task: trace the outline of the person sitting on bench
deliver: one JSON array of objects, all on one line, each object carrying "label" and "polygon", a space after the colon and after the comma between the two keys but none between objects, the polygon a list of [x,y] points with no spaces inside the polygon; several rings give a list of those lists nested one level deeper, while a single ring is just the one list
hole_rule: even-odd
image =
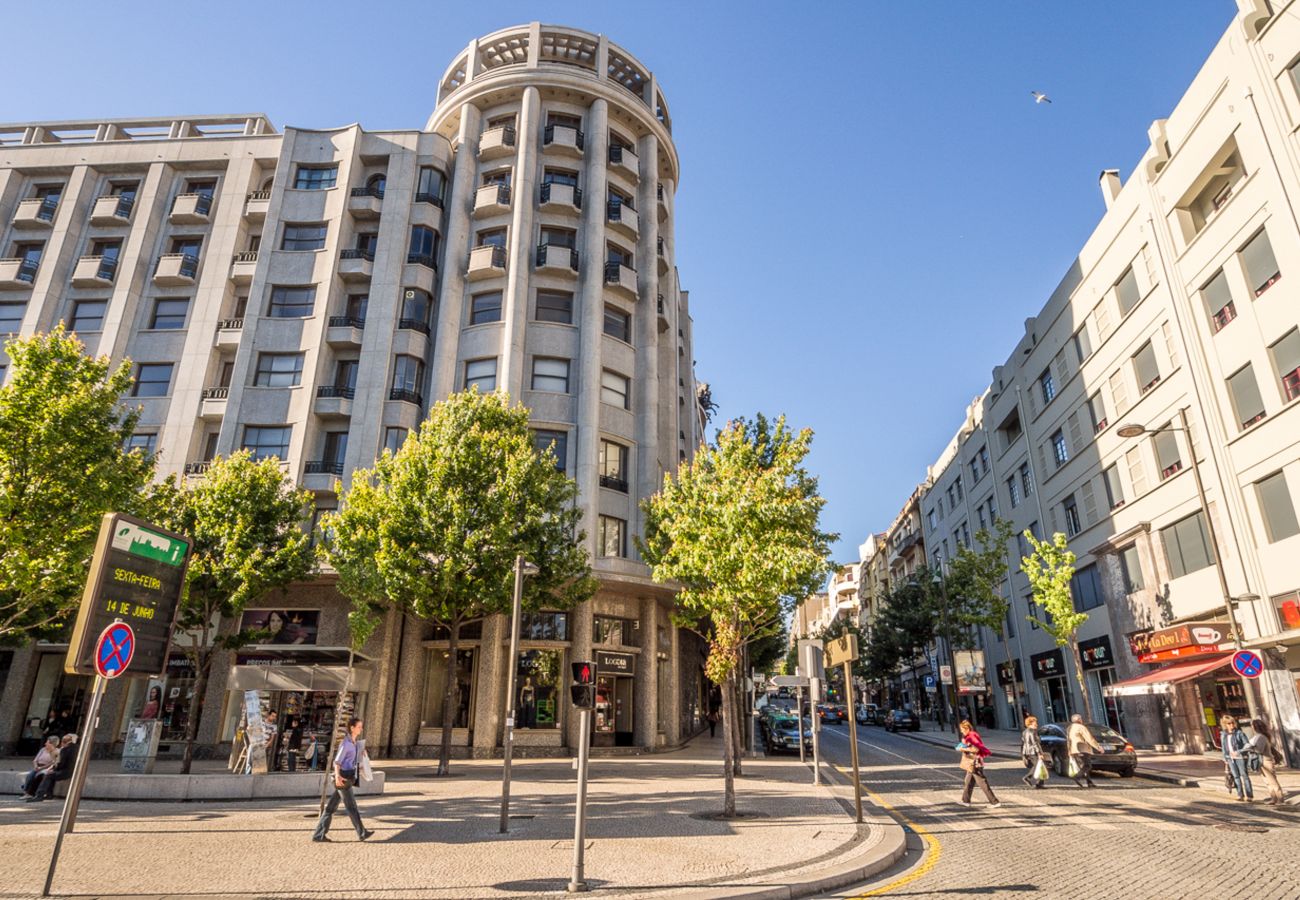
[{"label": "person sitting on bench", "polygon": [[37,783],[34,795],[23,799],[29,802],[42,801],[51,797],[58,782],[71,778],[75,764],[77,755],[76,744],[79,737],[74,733],[67,733],[61,739],[58,759],[53,768],[41,776]]}]

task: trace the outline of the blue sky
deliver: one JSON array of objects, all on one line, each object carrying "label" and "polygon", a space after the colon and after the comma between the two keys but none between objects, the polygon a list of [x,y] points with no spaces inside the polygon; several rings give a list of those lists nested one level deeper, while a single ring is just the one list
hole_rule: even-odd
[{"label": "blue sky", "polygon": [[[843,535],[836,558],[851,559],[865,534],[885,527],[958,426],[964,407],[980,391],[1054,287],[1104,210],[1096,178],[1104,167],[1128,173],[1146,147],[1149,122],[1167,115],[1234,15],[1233,0],[1171,0],[1063,2],[649,3],[313,3],[265,2],[92,4],[76,0],[55,14],[49,4],[28,3],[5,13],[12,34],[49,34],[52,40],[9,42],[6,70],[25,74],[0,104],[0,121],[262,111],[278,126],[328,127],[358,121],[369,129],[422,127],[434,103],[437,81],[455,53],[477,35],[533,18],[607,33],[656,72],[671,109],[683,170],[677,205],[678,263],[694,309],[698,376],[712,383],[723,417],[781,412],[817,433],[812,461],[828,501],[824,524]],[[1035,105],[1033,89],[1048,92],[1054,103]]]}]

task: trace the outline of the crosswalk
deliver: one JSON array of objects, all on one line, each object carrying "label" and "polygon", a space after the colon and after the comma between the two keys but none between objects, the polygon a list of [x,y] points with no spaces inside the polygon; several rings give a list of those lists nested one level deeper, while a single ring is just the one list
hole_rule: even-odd
[{"label": "crosswalk", "polygon": [[1094,831],[1117,831],[1125,824],[1137,824],[1160,831],[1177,832],[1207,824],[1197,816],[1190,821],[1174,821],[1168,818],[1171,813],[1152,804],[1137,803],[1127,799],[1117,803],[1094,792],[1081,796],[1073,796],[1063,789],[1045,792],[1002,791],[999,795],[1000,807],[991,809],[977,793],[971,807],[961,806],[955,796],[946,796],[931,792],[898,792],[887,795],[889,802],[911,819],[934,833],[978,831],[995,825],[1000,828],[1047,828],[1072,826]]}]

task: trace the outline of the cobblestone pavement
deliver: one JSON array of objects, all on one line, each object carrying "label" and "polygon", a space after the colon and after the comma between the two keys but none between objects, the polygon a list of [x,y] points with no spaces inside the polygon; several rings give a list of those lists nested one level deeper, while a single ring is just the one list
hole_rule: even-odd
[{"label": "cobblestone pavement", "polygon": [[[1080,789],[1071,781],[1053,777],[1046,789],[1032,790],[1019,781],[1025,772],[1018,761],[994,761],[987,769],[1001,808],[989,808],[977,787],[972,808],[959,805],[962,778],[955,751],[930,745],[871,726],[858,726],[864,787],[894,809],[913,828],[908,859],[870,883],[829,896],[935,898],[966,897],[1104,900],[1160,900],[1188,897],[1248,896],[1254,900],[1295,900],[1300,897],[1300,808],[1273,809],[1258,801],[1250,805],[1200,790],[1099,773],[1095,790]],[[849,772],[847,726],[827,726],[820,737],[825,759]]]}]

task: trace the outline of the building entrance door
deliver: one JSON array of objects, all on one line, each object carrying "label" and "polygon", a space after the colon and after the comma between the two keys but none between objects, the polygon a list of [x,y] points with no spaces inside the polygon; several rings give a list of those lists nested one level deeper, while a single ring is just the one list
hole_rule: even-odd
[{"label": "building entrance door", "polygon": [[614,722],[615,746],[634,746],[634,717],[633,692],[634,678],[625,676],[619,676],[615,678],[614,694]]},{"label": "building entrance door", "polygon": [[1053,722],[1062,723],[1067,723],[1071,713],[1068,688],[1063,677],[1041,679],[1039,683],[1043,699],[1044,708]]}]

